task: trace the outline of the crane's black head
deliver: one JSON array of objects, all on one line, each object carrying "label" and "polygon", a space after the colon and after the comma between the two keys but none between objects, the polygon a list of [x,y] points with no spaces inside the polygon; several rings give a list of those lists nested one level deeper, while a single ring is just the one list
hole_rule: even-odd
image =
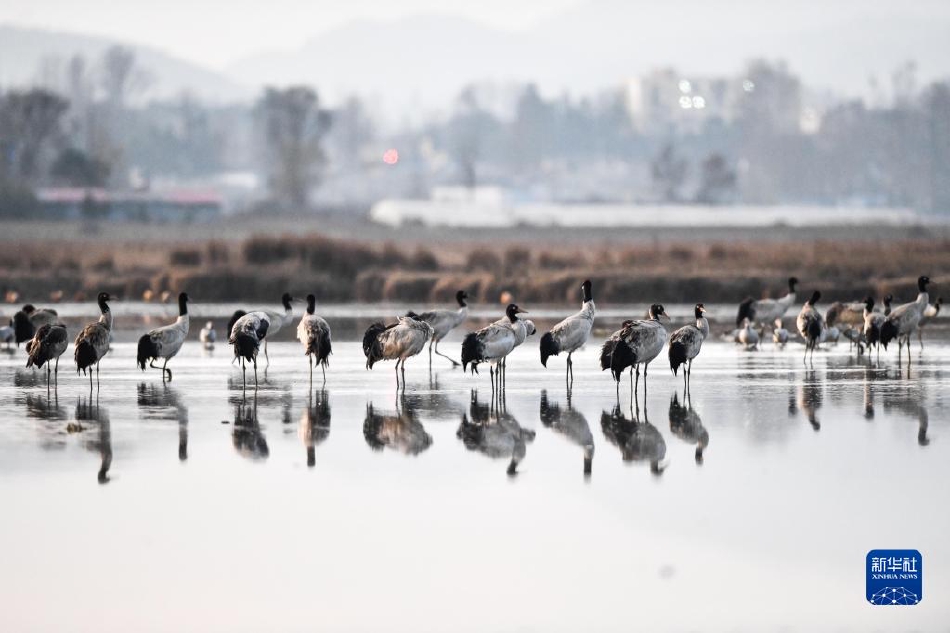
[{"label": "crane's black head", "polygon": [[307,304],[307,314],[313,314],[315,310],[315,303],[316,299],[314,294],[308,294],[306,298]]},{"label": "crane's black head", "polygon": [[466,307],[466,301],[468,298],[468,293],[464,290],[459,290],[456,294],[456,298],[457,302],[460,307]]},{"label": "crane's black head", "polygon": [[97,302],[101,310],[105,311],[109,309],[106,303],[115,299],[109,293],[105,292],[100,292],[97,297]]},{"label": "crane's black head", "polygon": [[289,293],[285,292],[281,298],[281,302],[285,310],[291,310],[291,302],[293,301],[293,297]]},{"label": "crane's black head", "polygon": [[665,316],[669,319],[668,315],[666,314],[664,306],[661,304],[652,304],[649,310],[649,313],[652,319],[659,320],[661,316]]},{"label": "crane's black head", "polygon": [[694,310],[695,318],[700,319],[706,311],[704,304],[700,303],[696,303]]},{"label": "crane's black head", "polygon": [[187,304],[189,300],[189,296],[185,292],[181,292],[178,297],[178,300],[180,315],[183,316],[187,314]]},{"label": "crane's black head", "polygon": [[874,304],[875,302],[873,298],[874,297],[869,296],[867,297],[866,297],[864,301],[866,309],[869,312],[873,311]]},{"label": "crane's black head", "polygon": [[820,291],[815,290],[812,294],[809,300],[808,299],[808,304],[812,306],[816,305],[820,299],[821,295]]},{"label": "crane's black head", "polygon": [[519,308],[516,304],[512,303],[507,306],[506,311],[506,315],[513,324],[517,319],[517,314],[524,313],[528,312]]},{"label": "crane's black head", "polygon": [[583,282],[581,286],[583,293],[584,298],[583,299],[584,303],[592,301],[592,292],[591,294],[592,284],[589,279]]},{"label": "crane's black head", "polygon": [[790,293],[796,293],[796,286],[798,285],[799,281],[797,277],[793,276],[788,279],[788,285]]},{"label": "crane's black head", "polygon": [[918,288],[920,292],[926,292],[927,285],[930,284],[930,278],[927,276],[922,276],[918,278]]},{"label": "crane's black head", "polygon": [[25,314],[29,316],[31,314],[36,311],[36,309],[34,305],[30,304],[25,304],[22,308],[22,312]]}]

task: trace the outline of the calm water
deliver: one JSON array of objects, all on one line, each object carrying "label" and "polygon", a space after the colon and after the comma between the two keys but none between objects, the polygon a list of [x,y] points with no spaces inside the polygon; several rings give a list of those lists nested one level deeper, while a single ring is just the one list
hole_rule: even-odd
[{"label": "calm water", "polygon": [[[294,343],[272,343],[270,368],[257,391],[244,392],[226,344],[210,354],[191,343],[171,364],[175,380],[164,386],[158,371],[138,372],[132,343],[119,343],[102,364],[101,389],[93,394],[64,357],[57,390],[49,395],[42,374],[22,369],[23,353],[0,355],[0,491],[3,501],[0,631],[294,630],[414,631],[847,630],[945,630],[950,619],[950,512],[942,487],[950,478],[950,426],[946,412],[950,347],[932,341],[908,374],[898,372],[894,355],[873,364],[849,358],[846,344],[816,355],[813,371],[802,366],[799,345],[747,354],[726,343],[708,343],[695,365],[690,397],[660,361],[652,367],[647,394],[631,407],[626,381],[618,405],[612,380],[596,368],[596,345],[576,355],[573,395],[566,398],[562,358],[542,369],[534,341],[510,357],[505,406],[491,408],[489,377],[464,375],[437,357],[431,374],[423,357],[408,361],[406,396],[397,396],[391,362],[366,372],[358,343],[337,343],[325,387],[310,392],[305,361]],[[864,559],[871,548],[917,548],[924,556],[924,599],[917,607],[873,608],[864,601]],[[463,421],[490,420],[493,435],[457,434]],[[515,476],[506,474],[513,454],[521,460]],[[457,355],[458,341],[445,344],[442,351]]]}]

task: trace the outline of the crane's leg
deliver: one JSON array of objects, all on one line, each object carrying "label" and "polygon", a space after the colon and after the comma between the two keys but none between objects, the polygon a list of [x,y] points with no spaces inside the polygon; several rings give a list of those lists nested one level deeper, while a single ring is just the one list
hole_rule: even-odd
[{"label": "crane's leg", "polygon": [[167,365],[168,359],[166,358],[162,368],[163,376],[163,382],[165,378],[165,373],[167,372],[168,377],[168,381],[172,381],[172,374],[171,370],[167,368]]},{"label": "crane's leg", "polygon": [[246,391],[246,369],[245,358],[241,357],[242,379],[243,385],[243,387]]},{"label": "crane's leg", "polygon": [[489,367],[490,371],[491,384],[492,388],[492,394],[494,397],[495,391],[495,372],[494,367],[490,365]]},{"label": "crane's leg", "polygon": [[58,386],[58,369],[59,357],[56,358],[55,373],[55,381]]},{"label": "crane's leg", "polygon": [[918,327],[918,337],[920,349],[922,352],[924,348],[922,340],[922,329]]},{"label": "crane's leg", "polygon": [[325,385],[326,380],[325,365],[326,364],[321,363],[321,367],[323,374],[323,384]]},{"label": "crane's leg", "polygon": [[50,385],[50,377],[51,371],[49,362],[48,361],[46,365],[47,367],[47,387],[48,393],[49,395]]},{"label": "crane's leg", "polygon": [[[435,341],[435,354],[442,356],[448,360],[452,363],[453,369],[461,365],[452,358],[438,351],[438,345],[439,341]],[[430,356],[432,350],[430,346]]]},{"label": "crane's leg", "polygon": [[100,387],[100,376],[99,372],[100,370],[99,363],[97,360],[96,367],[96,383],[97,391]]},{"label": "crane's leg", "polygon": [[257,372],[256,355],[253,359],[254,372],[255,380],[255,390],[257,389],[258,385],[258,376]]},{"label": "crane's leg", "polygon": [[266,367],[269,367],[269,363],[268,346],[267,340],[265,337],[264,344],[265,357],[266,363]]},{"label": "crane's leg", "polygon": [[405,389],[406,382],[405,379],[405,363],[406,359],[404,358],[403,358],[400,366],[401,374],[403,389]]},{"label": "crane's leg", "polygon": [[396,358],[395,370],[397,386],[397,391],[400,383],[399,376],[399,367],[400,359]]},{"label": "crane's leg", "polygon": [[429,362],[430,370],[432,365],[432,360],[433,350],[434,340],[430,340],[428,347],[429,357]]}]

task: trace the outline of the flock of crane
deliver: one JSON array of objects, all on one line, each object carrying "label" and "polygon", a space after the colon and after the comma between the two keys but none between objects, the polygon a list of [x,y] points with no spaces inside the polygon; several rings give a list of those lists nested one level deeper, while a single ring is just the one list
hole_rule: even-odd
[{"label": "flock of crane", "polygon": [[[817,306],[822,294],[815,290],[804,304],[796,320],[797,330],[805,344],[805,363],[821,342],[836,341],[841,334],[838,324],[844,326],[844,335],[861,350],[876,346],[878,351],[897,338],[900,360],[905,344],[910,355],[911,336],[939,313],[942,299],[931,305],[928,292],[929,276],[920,276],[917,300],[890,309],[891,297],[884,298],[885,311],[874,311],[875,301],[870,296],[863,302],[833,304],[823,316]],[[609,369],[618,387],[624,370],[630,369],[631,391],[638,388],[641,365],[645,381],[649,364],[667,347],[670,367],[675,376],[682,367],[684,384],[688,389],[692,366],[711,330],[702,303],[695,304],[695,321],[669,333],[663,321],[670,321],[662,304],[652,304],[645,319],[628,319],[603,342],[600,355],[601,370]],[[457,361],[438,351],[438,343],[468,319],[467,293],[462,289],[456,294],[457,308],[408,313],[390,324],[374,323],[364,333],[362,344],[368,370],[380,361],[395,360],[397,386],[405,387],[405,362],[428,346],[431,366],[433,352],[459,365]],[[500,319],[465,336],[461,348],[461,366],[477,374],[479,364],[489,364],[493,392],[504,390],[507,357],[530,336],[536,334],[534,322],[521,316],[528,313],[512,302]],[[47,368],[47,384],[68,346],[67,330],[54,310],[25,305],[0,332],[0,342],[26,342],[27,367]],[[252,364],[257,385],[257,359],[261,346],[267,359],[267,339],[293,322],[292,296],[285,292],[281,299],[283,312],[266,310],[236,311],[227,327],[235,359],[240,360],[245,388],[247,365]],[[582,308],[558,323],[540,338],[540,361],[545,368],[551,356],[566,354],[566,379],[569,390],[573,383],[572,354],[589,341],[596,313],[590,279],[581,284]],[[734,340],[750,349],[756,348],[766,326],[774,323],[773,340],[781,346],[788,342],[790,333],[781,326],[784,315],[795,302],[798,279],[790,277],[786,296],[777,299],[745,300],[739,306]],[[179,317],[172,323],[146,332],[138,341],[136,362],[142,370],[150,367],[162,370],[163,380],[173,378],[167,362],[179,353],[189,333],[188,294],[178,295]],[[108,303],[114,299],[106,292],[98,294],[99,319],[85,326],[74,339],[74,356],[77,372],[88,373],[92,389],[93,369],[98,382],[99,363],[111,348],[113,316]],[[324,381],[332,347],[330,325],[315,313],[315,295],[307,295],[307,308],[297,327],[297,336],[307,356],[311,382],[315,366],[321,366]],[[206,345],[214,345],[215,331],[210,321],[198,337]]]}]

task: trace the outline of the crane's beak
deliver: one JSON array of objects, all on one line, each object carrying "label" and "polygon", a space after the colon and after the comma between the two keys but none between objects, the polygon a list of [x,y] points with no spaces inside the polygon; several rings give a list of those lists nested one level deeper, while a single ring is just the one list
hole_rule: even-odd
[{"label": "crane's beak", "polygon": [[525,310],[519,308],[516,310],[516,314],[528,314],[529,312]]}]

